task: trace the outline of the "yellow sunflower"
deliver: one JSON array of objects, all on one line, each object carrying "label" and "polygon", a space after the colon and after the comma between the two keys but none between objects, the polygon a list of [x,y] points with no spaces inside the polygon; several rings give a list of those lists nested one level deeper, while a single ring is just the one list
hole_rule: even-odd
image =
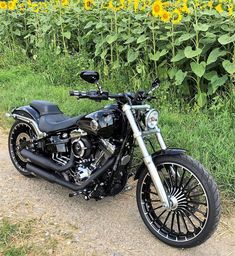
[{"label": "yellow sunflower", "polygon": [[62,7],[63,6],[67,6],[69,4],[69,0],[61,0]]},{"label": "yellow sunflower", "polygon": [[234,7],[232,3],[228,8],[228,14],[229,16],[233,16],[234,14]]},{"label": "yellow sunflower", "polygon": [[8,10],[12,10],[10,11],[15,10],[16,6],[16,2],[14,1],[9,1],[8,4]]},{"label": "yellow sunflower", "polygon": [[161,0],[157,0],[153,3],[152,8],[152,12],[153,16],[157,17],[160,16],[163,10],[163,4]]},{"label": "yellow sunflower", "polygon": [[210,0],[207,5],[210,9],[211,8],[213,7],[213,0]]},{"label": "yellow sunflower", "polygon": [[161,15],[160,16],[161,20],[164,22],[169,22],[171,17],[170,13],[167,11],[162,11]]},{"label": "yellow sunflower", "polygon": [[84,7],[86,10],[90,10],[91,9],[93,4],[94,4],[94,0],[84,0]]},{"label": "yellow sunflower", "polygon": [[218,13],[222,13],[224,11],[222,7],[222,6],[221,2],[220,4],[218,4],[215,8]]},{"label": "yellow sunflower", "polygon": [[114,5],[112,0],[110,2],[109,0],[108,8],[114,11],[118,11],[125,8],[125,0],[120,0],[120,2],[119,0],[120,4],[121,5],[117,6]]},{"label": "yellow sunflower", "polygon": [[181,11],[188,14],[190,13],[189,9],[187,5],[188,4],[184,4],[182,8],[181,6]]},{"label": "yellow sunflower", "polygon": [[4,1],[0,1],[0,9],[7,9],[7,3]]},{"label": "yellow sunflower", "polygon": [[173,11],[172,14],[172,23],[175,24],[179,24],[181,21],[183,17],[182,14],[179,9],[177,9]]}]

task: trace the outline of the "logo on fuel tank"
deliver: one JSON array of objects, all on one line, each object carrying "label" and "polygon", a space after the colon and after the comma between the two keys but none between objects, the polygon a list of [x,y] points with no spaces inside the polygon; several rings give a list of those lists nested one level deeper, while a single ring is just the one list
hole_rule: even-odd
[{"label": "logo on fuel tank", "polygon": [[97,121],[93,119],[90,123],[90,126],[93,131],[96,131],[97,130],[99,125]]}]

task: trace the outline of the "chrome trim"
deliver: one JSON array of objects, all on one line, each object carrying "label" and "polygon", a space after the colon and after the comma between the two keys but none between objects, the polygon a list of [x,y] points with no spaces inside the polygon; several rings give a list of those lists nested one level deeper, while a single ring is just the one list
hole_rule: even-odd
[{"label": "chrome trim", "polygon": [[46,137],[47,134],[44,132],[40,131],[40,130],[37,123],[33,120],[29,118],[19,115],[15,114],[11,114],[11,116],[15,119],[21,120],[29,124],[33,127],[35,132],[37,136],[37,139],[41,139],[45,137]]},{"label": "chrome trim", "polygon": [[[132,129],[134,136],[138,143],[144,159],[144,162],[149,171],[149,172],[159,196],[164,208],[170,209],[171,205],[169,199],[165,190],[162,183],[161,179],[154,163],[151,156],[148,151],[142,136],[142,132],[139,129],[136,123],[136,121],[133,114],[131,110],[133,107],[127,104],[126,103],[123,107],[123,111],[124,111]],[[160,132],[158,133],[157,133],[160,139],[159,144],[164,147],[163,140],[161,136],[159,136]],[[146,106],[143,105],[144,109]],[[140,109],[142,108],[137,108]]]},{"label": "chrome trim", "polygon": [[[132,105],[134,106],[127,105],[132,109],[138,110],[143,109],[150,109],[151,108],[150,105]],[[125,106],[124,104],[123,109]]]}]

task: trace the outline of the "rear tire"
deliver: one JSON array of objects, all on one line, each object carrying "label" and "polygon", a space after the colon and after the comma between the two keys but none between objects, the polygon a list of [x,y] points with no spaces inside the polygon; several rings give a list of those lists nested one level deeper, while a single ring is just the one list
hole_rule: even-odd
[{"label": "rear tire", "polygon": [[215,231],[219,223],[221,206],[217,186],[210,174],[204,168],[201,164],[190,157],[185,155],[179,155],[175,156],[160,156],[153,160],[156,166],[161,178],[167,194],[175,197],[176,203],[174,209],[169,210],[165,210],[162,206],[150,176],[146,167],[143,171],[138,181],[136,194],[137,198],[137,203],[140,214],[145,224],[154,236],[170,246],[184,248],[188,248],[200,245],[208,239]]},{"label": "rear tire", "polygon": [[28,124],[24,122],[16,120],[9,133],[8,142],[8,147],[10,158],[13,164],[18,171],[23,175],[27,177],[35,177],[35,175],[33,175],[29,172],[26,169],[27,159],[23,158],[20,152],[23,148],[27,148],[30,146],[30,142],[33,138],[35,135],[35,133],[32,127]]}]

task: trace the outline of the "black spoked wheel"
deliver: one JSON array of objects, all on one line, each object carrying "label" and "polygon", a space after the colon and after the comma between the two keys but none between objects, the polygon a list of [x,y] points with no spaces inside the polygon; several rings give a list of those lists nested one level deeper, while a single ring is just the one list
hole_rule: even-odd
[{"label": "black spoked wheel", "polygon": [[35,135],[35,134],[31,126],[26,123],[20,121],[16,121],[13,125],[10,131],[8,141],[8,145],[10,157],[12,162],[18,171],[25,176],[30,177],[35,177],[30,173],[26,170],[26,168],[27,161],[20,153],[22,149],[27,148],[32,146],[31,142]]},{"label": "black spoked wheel", "polygon": [[164,242],[172,246],[179,247],[192,247],[200,244],[209,238],[215,230],[219,221],[220,213],[220,202],[217,187],[212,178],[200,164],[188,156],[182,155],[178,156],[162,156],[156,159],[155,163],[166,191],[172,202],[172,206],[170,210],[163,207],[157,193],[147,169],[143,172],[138,182],[137,189],[137,203],[142,218],[147,226],[154,235]]}]

